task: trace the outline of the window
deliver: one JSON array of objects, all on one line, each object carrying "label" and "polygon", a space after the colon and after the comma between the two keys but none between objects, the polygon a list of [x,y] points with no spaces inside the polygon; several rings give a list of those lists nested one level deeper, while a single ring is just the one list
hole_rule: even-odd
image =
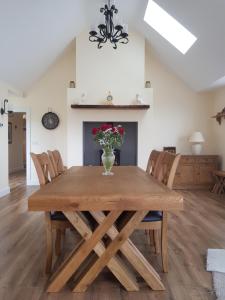
[{"label": "window", "polygon": [[147,8],[144,17],[144,21],[149,25],[168,41],[181,52],[185,54],[195,42],[198,39],[191,33],[175,19],[171,16],[157,4],[153,0],[149,0]]}]

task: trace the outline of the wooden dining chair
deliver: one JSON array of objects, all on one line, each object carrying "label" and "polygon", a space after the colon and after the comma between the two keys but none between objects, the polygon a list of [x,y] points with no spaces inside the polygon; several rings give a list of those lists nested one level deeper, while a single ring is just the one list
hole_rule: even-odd
[{"label": "wooden dining chair", "polygon": [[[138,229],[146,230],[149,234],[150,240],[153,237],[156,254],[160,252],[160,242],[159,233],[161,230],[161,252],[163,271],[168,273],[168,244],[167,229],[168,217],[167,212],[157,211],[150,211],[141,223],[139,224]],[[181,155],[179,154],[175,154],[167,152],[162,152],[158,157],[157,166],[155,170],[155,177],[159,181],[165,185],[170,189],[172,189],[175,175]]]},{"label": "wooden dining chair", "polygon": [[53,167],[53,166],[49,160],[49,158],[47,154],[46,153],[36,154],[32,153],[30,154],[34,164],[37,174],[39,181],[40,186],[46,185],[48,183],[52,180],[57,176]]},{"label": "wooden dining chair", "polygon": [[64,166],[62,158],[60,152],[57,150],[52,151],[48,150],[48,153],[51,160],[53,164],[53,166],[57,175],[59,175],[65,172],[67,168],[67,167]]},{"label": "wooden dining chair", "polygon": [[153,150],[152,150],[149,156],[149,157],[146,170],[147,173],[150,174],[154,176],[156,168],[156,164],[158,160],[160,153],[162,153],[161,151]]},{"label": "wooden dining chair", "polygon": [[[61,244],[62,236],[64,240],[65,230],[72,227],[71,223],[67,220],[63,213],[59,212],[45,212],[46,238],[46,244],[47,248],[46,250],[47,254],[46,261],[46,274],[51,272],[53,253],[53,234],[54,230],[56,231],[55,248],[55,252],[58,257],[61,253]],[[57,177],[56,173],[54,172],[54,168],[47,153],[37,154],[32,153],[30,154],[34,164],[41,188]]]}]

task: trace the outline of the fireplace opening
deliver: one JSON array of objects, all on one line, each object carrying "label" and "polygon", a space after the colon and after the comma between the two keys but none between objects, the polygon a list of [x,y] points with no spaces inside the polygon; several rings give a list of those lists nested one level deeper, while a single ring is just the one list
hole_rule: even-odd
[{"label": "fireplace opening", "polygon": [[101,156],[103,152],[100,146],[94,141],[92,133],[92,128],[96,127],[100,127],[104,123],[108,123],[114,126],[122,125],[125,129],[125,133],[124,142],[121,149],[114,149],[115,161],[114,165],[119,165],[123,166],[132,165],[137,165],[137,158],[138,126],[138,122],[83,122],[83,166],[95,166],[102,165]]}]

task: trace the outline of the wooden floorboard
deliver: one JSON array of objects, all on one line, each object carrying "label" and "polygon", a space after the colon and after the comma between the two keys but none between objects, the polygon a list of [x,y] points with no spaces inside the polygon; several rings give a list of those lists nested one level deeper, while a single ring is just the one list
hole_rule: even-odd
[{"label": "wooden floorboard", "polygon": [[[154,292],[150,290],[140,277],[136,277],[140,286],[140,291],[131,293],[125,291],[124,289],[107,269],[102,272],[87,291],[83,294],[73,294],[69,286],[59,293],[55,294],[47,294],[45,291],[48,278],[44,273],[45,238],[43,213],[32,213],[27,211],[27,197],[38,187],[26,187],[23,173],[13,174],[11,181],[11,194],[0,199],[0,300],[52,300],[73,300],[168,300],[214,300],[215,296],[212,287],[212,274],[205,271],[206,255],[207,248],[225,248],[225,197],[216,195],[203,191],[182,191],[185,198],[185,211],[169,215],[169,274],[162,273],[160,256],[155,255],[153,249],[149,249],[145,233],[137,230],[131,237],[135,244],[159,273],[166,288],[165,292]],[[63,257],[55,261],[55,268],[71,250],[79,235],[72,231],[67,231]]]}]

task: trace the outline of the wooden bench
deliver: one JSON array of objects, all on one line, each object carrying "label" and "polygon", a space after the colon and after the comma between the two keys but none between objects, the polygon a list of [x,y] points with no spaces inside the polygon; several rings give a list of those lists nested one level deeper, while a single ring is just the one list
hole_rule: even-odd
[{"label": "wooden bench", "polygon": [[213,193],[220,194],[224,194],[225,192],[225,171],[214,171],[213,174],[216,181],[216,182],[212,190]]}]

